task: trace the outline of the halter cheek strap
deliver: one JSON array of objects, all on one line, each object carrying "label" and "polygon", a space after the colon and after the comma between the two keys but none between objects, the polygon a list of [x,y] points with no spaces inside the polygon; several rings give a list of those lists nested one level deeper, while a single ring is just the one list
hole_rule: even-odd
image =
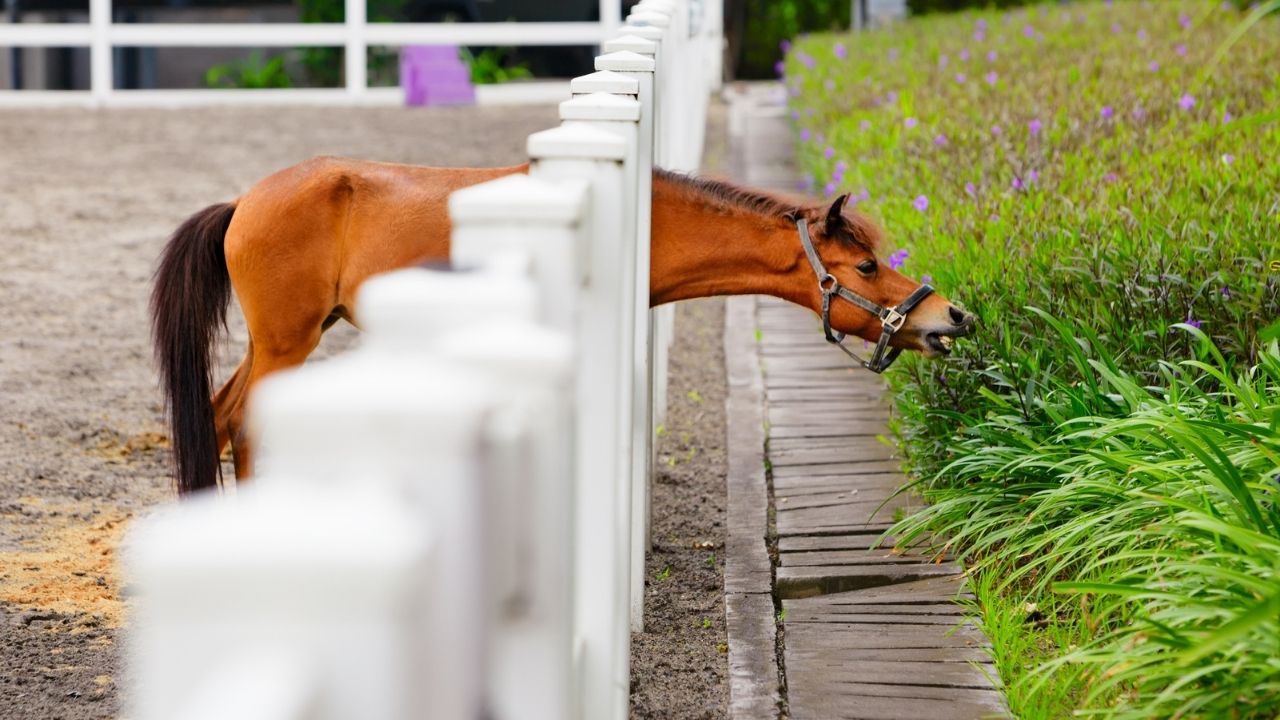
[{"label": "halter cheek strap", "polygon": [[[888,348],[892,335],[902,327],[909,312],[934,290],[929,284],[923,284],[895,307],[884,307],[845,288],[823,265],[810,237],[806,219],[797,219],[797,227],[804,251],[817,278],[821,296],[821,313],[825,337],[865,368],[880,374],[893,363],[901,352],[901,348]],[[830,320],[830,307],[833,297],[839,297],[877,316],[882,324],[882,331],[871,357],[864,360],[843,344],[846,334],[833,331]]]}]

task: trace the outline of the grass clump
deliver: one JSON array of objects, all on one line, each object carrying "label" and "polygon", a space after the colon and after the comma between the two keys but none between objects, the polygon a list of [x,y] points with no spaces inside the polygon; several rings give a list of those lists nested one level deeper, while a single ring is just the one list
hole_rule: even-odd
[{"label": "grass clump", "polygon": [[1280,57],[1280,20],[1264,18],[1215,61],[1245,16],[1221,2],[1169,1],[1041,5],[1026,10],[931,17],[861,36],[814,36],[795,43],[785,65],[799,152],[811,188],[829,196],[842,192],[886,226],[897,250],[889,261],[980,316],[980,332],[941,364],[909,359],[891,374],[900,416],[896,427],[928,509],[899,523],[904,538],[941,530],[972,570],[981,618],[996,644],[995,658],[1017,717],[1057,717],[1077,710],[1117,717],[1277,717],[1280,712],[1280,362],[1266,329],[1280,316]]}]

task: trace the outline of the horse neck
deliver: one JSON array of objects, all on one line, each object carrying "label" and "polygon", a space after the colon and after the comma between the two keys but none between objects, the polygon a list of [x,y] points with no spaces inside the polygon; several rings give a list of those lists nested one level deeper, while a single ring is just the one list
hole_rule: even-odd
[{"label": "horse neck", "polygon": [[695,190],[655,176],[652,206],[650,295],[653,306],[686,299],[727,295],[766,294],[809,307],[815,306],[812,296],[817,282],[807,264],[795,228],[781,218],[731,206],[700,194]]}]

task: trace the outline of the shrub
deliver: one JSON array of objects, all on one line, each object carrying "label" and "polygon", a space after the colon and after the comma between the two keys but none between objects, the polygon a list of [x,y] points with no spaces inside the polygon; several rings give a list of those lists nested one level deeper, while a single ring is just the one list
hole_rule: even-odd
[{"label": "shrub", "polygon": [[[978,314],[981,331],[943,364],[910,359],[891,375],[900,416],[896,427],[920,489],[935,505],[901,530],[949,529],[957,552],[996,582],[982,612],[989,627],[1025,603],[1050,609],[1064,639],[1038,673],[1026,674],[1015,657],[1000,663],[1019,717],[1051,715],[1064,708],[1031,708],[1037,694],[1134,717],[1169,716],[1174,709],[1209,718],[1238,702],[1237,716],[1266,717],[1280,709],[1280,629],[1274,621],[1243,625],[1278,602],[1244,575],[1277,585],[1277,425],[1280,415],[1276,357],[1259,335],[1280,313],[1280,165],[1280,23],[1266,18],[1216,62],[1243,16],[1221,2],[1074,4],[933,16],[861,36],[819,36],[797,42],[785,63],[800,156],[810,187],[829,195],[847,191],[887,227],[895,245],[908,253],[905,268]],[[1057,589],[1090,593],[1086,604],[1050,592]]]}]

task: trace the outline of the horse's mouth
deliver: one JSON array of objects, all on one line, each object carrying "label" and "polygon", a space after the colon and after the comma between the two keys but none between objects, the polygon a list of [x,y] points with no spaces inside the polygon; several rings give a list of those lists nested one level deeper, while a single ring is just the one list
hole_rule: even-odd
[{"label": "horse's mouth", "polygon": [[928,333],[925,338],[926,346],[929,351],[927,354],[932,357],[944,356],[950,354],[953,348],[955,337],[948,335],[942,335],[938,333]]}]

